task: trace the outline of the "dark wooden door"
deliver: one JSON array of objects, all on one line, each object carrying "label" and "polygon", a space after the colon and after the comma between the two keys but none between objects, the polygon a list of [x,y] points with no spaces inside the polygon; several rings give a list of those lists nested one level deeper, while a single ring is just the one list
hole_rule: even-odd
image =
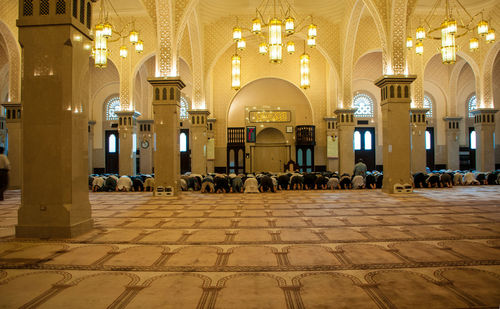
[{"label": "dark wooden door", "polygon": [[192,171],[191,170],[191,157],[190,153],[189,136],[189,129],[181,129],[180,132],[180,164],[181,174]]},{"label": "dark wooden door", "polygon": [[105,169],[106,173],[111,173],[115,174],[119,173],[119,137],[118,130],[105,130]]},{"label": "dark wooden door", "polygon": [[426,166],[430,168],[432,171],[435,167],[435,142],[434,128],[429,126],[426,130]]},{"label": "dark wooden door", "polygon": [[354,141],[355,157],[355,162],[359,162],[357,161],[362,158],[366,165],[368,170],[375,170],[376,166],[376,160],[375,127],[357,127],[354,132],[353,143]]},{"label": "dark wooden door", "polygon": [[307,146],[300,145],[296,145],[296,154],[297,162],[296,162],[300,172],[313,172],[314,170],[314,145],[305,145]]}]

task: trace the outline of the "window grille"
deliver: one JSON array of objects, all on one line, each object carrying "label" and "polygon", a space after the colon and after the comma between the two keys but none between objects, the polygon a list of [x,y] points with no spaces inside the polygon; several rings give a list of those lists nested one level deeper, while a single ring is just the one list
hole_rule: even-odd
[{"label": "window grille", "polygon": [[424,108],[429,108],[429,110],[426,114],[427,119],[428,118],[432,118],[433,116],[433,103],[429,96],[424,96],[423,105]]},{"label": "window grille", "polygon": [[113,97],[106,102],[105,107],[105,114],[106,120],[118,120],[118,117],[115,112],[118,111],[120,111],[120,102],[119,97]]},{"label": "window grille", "polygon": [[32,16],[33,14],[33,0],[24,0],[23,4],[23,16]]},{"label": "window grille", "polygon": [[372,98],[368,95],[363,93],[359,93],[354,96],[353,103],[353,107],[357,109],[355,113],[353,114],[357,117],[362,117],[369,118],[373,117],[373,102]]},{"label": "window grille", "polygon": [[40,3],[40,15],[48,15],[49,13],[49,0],[41,0]]},{"label": "window grille", "polygon": [[64,15],[66,12],[66,1],[64,0],[58,0],[56,4],[56,15]]},{"label": "window grille", "polygon": [[473,110],[477,109],[477,99],[475,94],[474,94],[468,99],[467,103],[468,111],[469,118],[473,118],[474,116],[472,113]]}]

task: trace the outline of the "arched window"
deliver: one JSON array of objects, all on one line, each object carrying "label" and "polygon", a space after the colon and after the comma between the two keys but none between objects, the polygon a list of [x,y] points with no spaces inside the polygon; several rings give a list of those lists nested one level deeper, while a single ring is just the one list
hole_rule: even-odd
[{"label": "arched window", "polygon": [[92,16],[91,5],[89,1],[87,4],[87,8],[86,15],[87,13],[86,20],[86,26],[89,30],[91,26],[91,20]]},{"label": "arched window", "polygon": [[84,24],[85,14],[85,2],[84,0],[80,0],[80,13],[79,20],[80,18],[80,23]]},{"label": "arched window", "polygon": [[430,150],[431,148],[431,135],[429,131],[425,131],[425,142],[426,150]]},{"label": "arched window", "polygon": [[105,104],[105,112],[106,120],[118,120],[118,117],[115,112],[120,110],[120,102],[119,97],[111,97]]},{"label": "arched window", "polygon": [[471,95],[467,102],[468,114],[470,118],[473,118],[475,116],[470,112],[472,111],[476,109],[477,109],[477,104],[476,95],[474,94],[472,95]]},{"label": "arched window", "polygon": [[302,166],[303,164],[303,153],[302,149],[298,149],[297,154],[297,161],[298,165]]},{"label": "arched window", "polygon": [[359,93],[354,96],[353,101],[353,107],[357,109],[354,115],[357,117],[365,117],[370,118],[374,116],[373,111],[374,107],[373,106],[374,104],[372,98],[366,94],[362,93]]},{"label": "arched window", "polygon": [[476,143],[476,132],[475,130],[470,132],[470,149],[476,149],[477,144]]},{"label": "arched window", "polygon": [[361,150],[361,135],[359,131],[355,131],[354,134],[354,149],[357,150]]},{"label": "arched window", "polygon": [[109,153],[116,153],[117,145],[116,141],[116,137],[115,134],[110,134],[112,135],[109,135],[108,145]]},{"label": "arched window", "polygon": [[[182,132],[180,135],[180,152],[186,152],[187,150],[187,137],[186,133]],[[233,153],[233,157],[234,159],[234,155]]]},{"label": "arched window", "polygon": [[427,119],[428,118],[432,118],[433,116],[433,103],[429,96],[425,95],[423,101],[423,107],[425,108],[429,108],[429,110],[426,114]]},{"label": "arched window", "polygon": [[188,110],[189,109],[187,100],[183,97],[181,97],[180,102],[180,109],[179,118],[182,120],[188,119],[189,115]]},{"label": "arched window", "polygon": [[364,134],[364,141],[365,145],[364,150],[372,150],[372,133],[370,131],[366,131]]}]

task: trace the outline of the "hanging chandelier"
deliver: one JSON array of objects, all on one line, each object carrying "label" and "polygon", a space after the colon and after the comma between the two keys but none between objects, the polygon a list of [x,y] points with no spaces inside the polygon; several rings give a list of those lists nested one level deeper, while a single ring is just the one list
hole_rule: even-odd
[{"label": "hanging chandelier", "polygon": [[107,1],[112,8],[116,15],[120,18],[110,1],[108,0],[101,0],[101,3],[99,13],[99,22],[94,26],[95,36],[94,45],[92,49],[92,57],[97,68],[107,68],[107,58],[110,52],[108,46],[108,42],[114,42],[122,40],[122,44],[119,51],[120,57],[125,58],[128,56],[128,51],[129,47],[125,43],[127,37],[137,53],[141,53],[144,49],[144,45],[143,41],[139,39],[139,32],[135,30],[135,21],[129,22],[118,31],[110,22],[108,13],[106,12],[105,3]]},{"label": "hanging chandelier", "polygon": [[[442,57],[442,63],[447,64],[454,64],[456,61],[456,54],[457,50],[456,39],[465,36],[470,33],[473,34],[469,41],[469,49],[473,52],[479,49],[480,40],[473,35],[475,31],[481,37],[485,39],[486,43],[491,43],[495,41],[495,30],[491,28],[489,23],[483,19],[483,11],[473,16],[468,12],[459,0],[439,0],[436,1],[431,10],[415,32],[415,40],[416,38],[415,50],[416,54],[422,55],[424,51],[423,40],[428,39],[441,40],[440,52]],[[436,24],[437,15],[436,11],[443,1],[444,1],[445,19]],[[406,42],[406,47],[411,50],[413,46],[413,38],[408,36]]]},{"label": "hanging chandelier", "polygon": [[[307,45],[312,48],[316,46],[317,27],[312,20],[312,16],[308,16],[304,18],[300,18],[295,9],[289,4],[287,0],[263,0],[260,5],[256,9],[256,15],[252,22],[251,28],[243,28],[238,23],[238,17],[232,32],[232,38],[236,45],[236,50],[243,51],[246,47],[246,42],[243,36],[243,31],[249,32],[255,35],[259,38],[258,52],[262,55],[268,55],[270,63],[281,63],[283,59],[283,50],[285,49],[288,54],[295,54],[295,48],[294,35],[304,31]],[[232,88],[236,90],[240,89],[241,67],[241,57],[236,53],[232,58]],[[301,75],[301,86],[305,89],[310,86],[309,75],[310,77],[309,69],[310,57],[305,53],[300,57]],[[302,72],[307,66],[307,74]],[[307,82],[302,80],[307,76]],[[235,56],[238,60],[235,63]]]}]

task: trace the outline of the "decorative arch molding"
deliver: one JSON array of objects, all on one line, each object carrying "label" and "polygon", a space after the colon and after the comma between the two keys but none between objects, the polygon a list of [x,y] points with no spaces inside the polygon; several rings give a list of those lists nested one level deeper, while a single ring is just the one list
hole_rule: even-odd
[{"label": "decorative arch molding", "polygon": [[483,81],[482,99],[479,103],[484,105],[484,107],[490,108],[494,108],[493,93],[493,66],[496,58],[500,53],[500,41],[497,41],[489,50],[486,56],[483,66],[483,71],[481,76]]},{"label": "decorative arch molding", "polygon": [[204,64],[203,59],[202,40],[202,36],[200,32],[200,25],[199,21],[198,16],[195,10],[192,10],[187,27],[189,32],[191,47],[192,69],[191,69],[193,76],[193,108],[202,109],[206,109],[204,86],[203,72]]},{"label": "decorative arch molding", "polygon": [[9,61],[9,100],[12,102],[19,102],[20,98],[21,84],[21,48],[16,39],[14,35],[9,28],[4,22],[0,20],[0,34],[3,38],[6,44]]},{"label": "decorative arch molding", "polygon": [[406,48],[405,44],[406,34],[406,27],[408,4],[408,0],[391,0],[392,4],[390,30],[390,40],[391,44],[390,48],[391,52],[390,62],[390,66],[386,68],[385,72],[389,74],[402,75],[404,74],[406,67]]},{"label": "decorative arch molding", "polygon": [[[361,17],[364,9],[366,8],[370,14],[376,26],[381,44],[383,64],[382,64],[384,72],[387,65],[387,38],[380,13],[376,7],[372,0],[356,0],[356,1],[350,12],[346,28],[345,35],[342,66],[342,91],[341,95],[342,100],[339,107],[350,107],[352,103],[352,73],[355,65],[354,54],[358,30]],[[362,56],[355,60],[357,62]]]},{"label": "decorative arch molding", "polygon": [[458,115],[457,104],[452,104],[452,102],[456,102],[458,82],[459,80],[460,74],[463,68],[467,63],[464,59],[459,59],[455,64],[452,70],[449,81],[449,99],[448,103],[447,110],[449,114],[446,116],[454,116]]},{"label": "decorative arch molding", "polygon": [[311,114],[312,120],[311,118],[311,123],[314,123],[315,118],[313,106],[305,93],[303,89],[301,89],[299,85],[297,85],[294,83],[279,77],[274,77],[270,76],[268,77],[262,77],[249,82],[242,86],[240,90],[237,92],[231,97],[230,104],[228,104],[225,115],[226,119],[226,127],[228,126],[229,122],[229,114],[234,103],[236,98],[241,92],[246,87],[250,86],[256,82],[268,79],[273,79],[281,81],[286,83],[293,87],[302,94],[303,98],[307,103],[307,106]]}]

